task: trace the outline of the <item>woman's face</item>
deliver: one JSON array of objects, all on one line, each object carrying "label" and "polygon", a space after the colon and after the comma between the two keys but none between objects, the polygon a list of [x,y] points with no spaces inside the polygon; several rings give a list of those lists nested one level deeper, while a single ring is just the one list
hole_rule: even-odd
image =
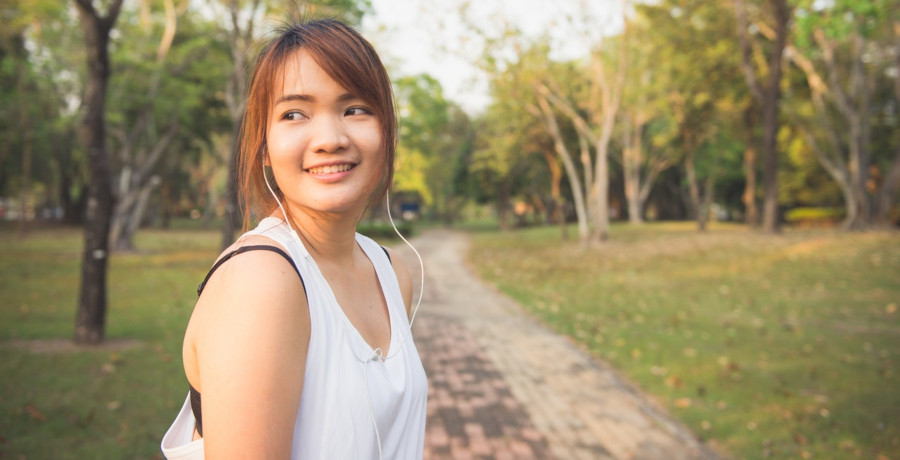
[{"label": "woman's face", "polygon": [[267,136],[267,162],[271,167],[278,185],[285,197],[286,204],[295,212],[311,213],[320,212],[333,213],[362,212],[379,183],[384,159],[381,126],[371,106],[333,80],[304,49],[300,49],[287,59],[282,75],[275,76],[274,101],[269,114]]}]

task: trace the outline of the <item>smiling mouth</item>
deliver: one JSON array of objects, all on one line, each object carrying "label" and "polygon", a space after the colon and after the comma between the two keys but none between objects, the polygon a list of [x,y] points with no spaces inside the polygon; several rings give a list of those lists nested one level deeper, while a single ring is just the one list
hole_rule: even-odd
[{"label": "smiling mouth", "polygon": [[349,164],[341,164],[337,165],[332,165],[316,167],[305,170],[312,174],[331,174],[343,172],[347,171],[355,167],[355,165]]}]

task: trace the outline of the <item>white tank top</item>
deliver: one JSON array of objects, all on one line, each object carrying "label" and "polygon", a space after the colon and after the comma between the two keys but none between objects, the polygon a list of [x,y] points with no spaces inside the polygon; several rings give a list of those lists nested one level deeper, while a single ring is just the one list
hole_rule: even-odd
[{"label": "white tank top", "polygon": [[[378,432],[383,459],[421,459],[423,455],[427,391],[427,379],[409,329],[409,324],[395,272],[387,255],[378,244],[359,233],[355,239],[373,264],[388,307],[391,329],[390,345],[382,360],[357,331],[338,304],[333,292],[300,240],[292,235],[288,226],[280,219],[270,217],[261,221],[257,228],[242,236],[258,235],[270,238],[285,248],[302,276],[308,300],[311,329],[302,397],[294,428],[291,459],[378,459],[379,453]],[[178,416],[163,439],[162,449],[167,458],[202,458],[202,440],[191,442],[193,419],[188,398]]]}]

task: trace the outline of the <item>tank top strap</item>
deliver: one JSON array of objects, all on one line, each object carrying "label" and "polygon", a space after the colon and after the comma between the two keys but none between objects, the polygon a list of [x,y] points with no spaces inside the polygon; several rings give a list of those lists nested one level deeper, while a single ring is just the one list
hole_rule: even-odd
[{"label": "tank top strap", "polygon": [[215,263],[197,289],[197,296],[201,295],[205,286],[214,272],[223,264],[235,256],[250,251],[263,250],[273,252],[280,255],[289,262],[303,285],[305,291],[305,284],[302,276],[292,258],[286,253],[278,247],[269,245],[250,245],[240,247],[228,253],[222,257]]}]

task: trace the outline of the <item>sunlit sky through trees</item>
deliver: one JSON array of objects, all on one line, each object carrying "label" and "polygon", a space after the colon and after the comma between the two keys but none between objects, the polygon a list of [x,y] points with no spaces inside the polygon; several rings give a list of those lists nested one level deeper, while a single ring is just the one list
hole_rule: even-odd
[{"label": "sunlit sky through trees", "polygon": [[548,37],[557,58],[575,58],[586,55],[591,43],[597,43],[603,33],[614,33],[621,27],[620,0],[561,0],[550,2],[539,0],[453,0],[438,2],[426,0],[371,0],[376,14],[367,16],[363,23],[363,32],[375,45],[394,77],[424,73],[432,75],[441,82],[445,97],[459,104],[470,113],[480,112],[488,103],[487,80],[478,70],[475,64],[484,51],[484,41],[478,30],[491,39],[510,27],[516,28],[529,38]]}]

